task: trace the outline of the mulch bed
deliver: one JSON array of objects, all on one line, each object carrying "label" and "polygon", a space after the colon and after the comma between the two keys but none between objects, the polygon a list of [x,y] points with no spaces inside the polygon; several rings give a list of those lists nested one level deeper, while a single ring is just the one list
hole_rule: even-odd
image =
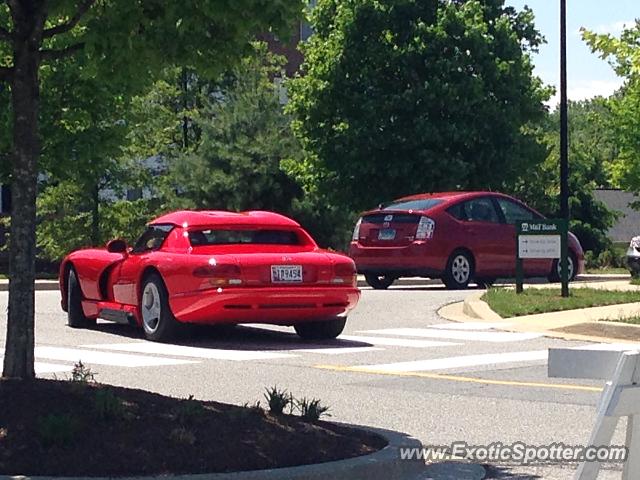
[{"label": "mulch bed", "polygon": [[306,422],[295,416],[270,414],[261,409],[187,399],[176,399],[140,390],[122,388],[90,383],[39,379],[31,381],[0,380],[0,474],[11,475],[118,476],[228,472],[285,467],[339,460],[372,453],[384,447],[386,441],[373,433],[342,427],[324,421]]}]

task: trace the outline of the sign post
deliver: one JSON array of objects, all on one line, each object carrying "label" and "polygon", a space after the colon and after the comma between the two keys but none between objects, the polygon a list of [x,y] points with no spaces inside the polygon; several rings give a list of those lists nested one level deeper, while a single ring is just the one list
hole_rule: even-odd
[{"label": "sign post", "polygon": [[561,268],[562,296],[566,298],[569,294],[568,287],[568,270],[567,257],[568,253],[567,240],[568,230],[566,221],[562,219],[551,220],[543,219],[516,222],[516,293],[522,293],[524,276],[523,259],[557,259]]}]

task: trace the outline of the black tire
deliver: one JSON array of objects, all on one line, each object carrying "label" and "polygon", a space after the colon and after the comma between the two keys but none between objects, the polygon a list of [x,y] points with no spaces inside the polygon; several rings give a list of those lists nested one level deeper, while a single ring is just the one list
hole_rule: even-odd
[{"label": "black tire", "polygon": [[148,340],[158,342],[166,342],[177,335],[179,328],[179,323],[175,318],[170,308],[168,301],[168,294],[164,283],[161,277],[156,273],[151,273],[145,277],[142,285],[140,301],[140,310],[141,320],[145,336]]},{"label": "black tire", "polygon": [[83,297],[82,293],[75,270],[71,268],[68,274],[67,283],[67,324],[72,328],[88,328],[94,326],[97,320],[86,317],[81,304]]},{"label": "black tire", "polygon": [[382,290],[386,289],[393,284],[396,279],[397,278],[389,275],[377,274],[365,274],[365,279],[368,285],[377,290]]},{"label": "black tire", "polygon": [[322,321],[303,322],[294,325],[295,332],[302,338],[309,340],[323,340],[334,339],[341,334],[345,326],[347,318],[345,317],[338,317],[332,320]]},{"label": "black tire", "polygon": [[447,262],[446,269],[443,275],[442,280],[446,287],[452,290],[457,290],[466,289],[474,274],[474,267],[473,260],[470,254],[463,250],[457,250],[452,253]]},{"label": "black tire", "polygon": [[[556,283],[561,281],[560,269],[559,260],[554,260],[552,265],[552,269],[548,276],[548,280],[553,283]],[[574,253],[570,251],[567,258],[569,262],[569,281],[573,281],[575,278],[577,273],[576,268],[577,264],[577,260]]]}]

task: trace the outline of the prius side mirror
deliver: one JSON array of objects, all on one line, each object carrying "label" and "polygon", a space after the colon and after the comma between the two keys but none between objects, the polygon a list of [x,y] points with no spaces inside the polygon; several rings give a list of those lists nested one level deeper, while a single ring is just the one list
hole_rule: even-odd
[{"label": "prius side mirror", "polygon": [[113,253],[127,253],[128,246],[125,240],[119,239],[115,239],[108,242],[106,246],[108,252]]}]

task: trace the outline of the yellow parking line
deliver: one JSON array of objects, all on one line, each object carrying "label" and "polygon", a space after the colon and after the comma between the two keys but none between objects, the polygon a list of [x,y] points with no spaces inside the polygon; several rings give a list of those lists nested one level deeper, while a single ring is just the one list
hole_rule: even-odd
[{"label": "yellow parking line", "polygon": [[363,373],[378,375],[427,378],[436,380],[440,380],[469,383],[536,388],[545,388],[567,390],[572,390],[594,392],[601,392],[603,388],[582,385],[562,384],[535,382],[527,382],[489,379],[443,374],[423,372],[393,372],[369,369],[365,367],[356,367],[333,365],[315,365],[314,368],[333,371]]}]

